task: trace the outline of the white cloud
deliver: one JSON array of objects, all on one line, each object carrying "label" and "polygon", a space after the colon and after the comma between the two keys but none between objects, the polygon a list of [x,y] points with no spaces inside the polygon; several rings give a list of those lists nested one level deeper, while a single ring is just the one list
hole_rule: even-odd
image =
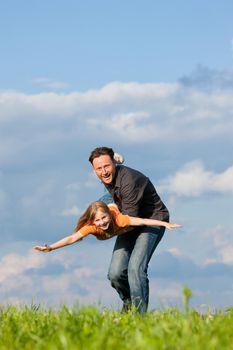
[{"label": "white cloud", "polygon": [[69,86],[69,84],[63,82],[57,81],[42,77],[39,77],[32,80],[31,81],[32,84],[35,85],[45,88],[54,89],[56,90],[68,88]]},{"label": "white cloud", "polygon": [[[106,247],[101,243],[97,249],[91,245],[82,245],[82,250],[79,254],[66,250],[56,251],[50,254],[45,254],[37,252],[28,252],[24,255],[12,254],[6,256],[1,260],[0,275],[2,279],[0,296],[4,303],[22,304],[34,302],[40,304],[46,303],[51,306],[59,306],[59,304],[64,303],[71,306],[78,301],[79,305],[91,304],[117,308],[121,308],[121,302],[116,292],[111,286],[106,276],[107,270],[105,255],[109,255],[108,262],[110,257],[109,250],[109,245],[106,253]],[[222,275],[212,273],[209,277],[205,272],[209,269],[203,270],[208,265],[202,264],[197,265],[193,263],[191,256],[188,257],[183,255],[179,248],[171,248],[168,255],[162,253],[155,257],[155,264],[152,259],[150,266],[150,309],[161,306],[181,305],[183,284],[187,284],[192,290],[194,295],[194,306],[204,303],[208,304],[211,295],[211,301],[216,300],[218,306],[220,297],[225,295],[225,283],[221,288]],[[205,285],[209,283],[211,287],[215,283],[219,283],[216,297],[213,289],[207,291]],[[57,265],[66,266],[65,271],[56,270],[54,273],[50,267],[52,263],[55,270]],[[222,227],[220,232],[216,229],[215,233],[212,233],[212,239],[217,238],[220,233],[223,235]],[[184,275],[179,274],[179,268],[185,264],[187,264],[183,271]],[[221,244],[217,241],[215,248],[218,251]],[[158,267],[158,261],[164,262],[163,266]],[[228,304],[231,296],[227,295],[226,303]],[[210,232],[204,236],[211,237]],[[174,277],[178,273],[178,280]],[[225,305],[223,301],[221,305]]]},{"label": "white cloud", "polygon": [[58,285],[59,287],[59,291],[60,295],[67,293],[69,290],[71,282],[70,277],[71,277],[70,274],[66,273],[68,274],[62,274],[58,276],[43,276],[41,279],[41,290],[43,290],[43,292],[50,294],[56,293],[57,295],[58,289]]},{"label": "white cloud", "polygon": [[20,275],[21,275],[26,271],[32,268],[36,268],[40,267],[45,263],[45,259],[43,259],[43,256],[39,254],[35,254],[34,252],[28,252],[28,254],[24,256],[21,256],[17,254],[10,254],[5,256],[1,259],[0,268],[0,284],[5,283],[5,281],[14,278],[14,279]]},{"label": "white cloud", "polygon": [[0,148],[0,167],[1,165],[1,164],[5,164],[11,160],[16,159],[22,155],[29,146],[29,141],[24,140],[20,140],[16,137],[15,139],[9,138],[4,135],[1,140],[0,143],[1,147]]},{"label": "white cloud", "polygon": [[93,171],[92,173],[88,173],[84,181],[80,182],[71,183],[67,185],[66,185],[65,189],[69,192],[69,190],[72,194],[74,191],[78,191],[77,192],[83,189],[84,188],[93,188],[97,186],[99,181],[98,181],[96,176]]},{"label": "white cloud", "polygon": [[166,250],[167,251],[173,255],[178,257],[181,256],[182,256],[182,252],[176,247],[173,247]]},{"label": "white cloud", "polygon": [[8,196],[7,193],[0,188],[0,216],[2,216],[7,213],[8,200]]},{"label": "white cloud", "polygon": [[[0,101],[1,105],[0,114],[0,167],[24,164],[29,165],[33,162],[38,165],[44,158],[44,162],[52,163],[59,155],[60,151],[70,153],[70,160],[77,150],[81,150],[88,145],[101,143],[136,146],[140,144],[147,145],[152,150],[157,150],[161,141],[173,150],[176,144],[183,145],[188,142],[195,149],[222,137],[225,143],[228,137],[230,141],[233,130],[232,116],[233,106],[232,92],[223,90],[208,93],[194,89],[185,89],[182,85],[176,84],[111,83],[101,89],[63,94],[53,93],[28,94],[14,91],[0,91]],[[94,181],[89,181],[90,189]]]},{"label": "white cloud", "polygon": [[227,264],[233,264],[233,247],[232,230],[226,230],[223,226],[219,225],[213,229],[206,232],[206,235],[213,240],[214,245],[216,253],[216,257],[213,262],[221,262]]},{"label": "white cloud", "polygon": [[179,196],[189,196],[193,197],[200,196],[206,193],[212,193],[233,194],[233,165],[221,173],[217,174],[214,173],[205,169],[203,163],[200,161],[193,161],[185,164],[183,168],[176,172],[173,176],[169,177],[162,182],[160,186],[160,190]]},{"label": "white cloud", "polygon": [[20,292],[20,294],[23,294],[23,291],[28,291],[32,290],[34,286],[34,282],[32,278],[29,276],[23,273],[19,273],[17,276],[17,274],[9,276],[8,277],[4,282],[2,285],[2,289],[6,290],[8,294],[9,293],[15,293]]},{"label": "white cloud", "polygon": [[94,172],[92,172],[87,174],[87,175],[83,181],[75,182],[76,183],[71,183],[65,186],[65,194],[66,208],[61,211],[61,215],[66,217],[73,216],[77,217],[81,214],[83,213],[86,208],[81,207],[76,204],[79,200],[80,194],[84,189],[92,191],[98,187],[99,183],[97,179],[96,175],[94,175]]},{"label": "white cloud", "polygon": [[[185,89],[182,85],[174,84],[149,84],[127,83],[111,83],[99,90],[92,90],[81,93],[75,92],[67,94],[45,93],[30,95],[18,92],[6,91],[0,93],[1,110],[0,115],[0,123],[13,130],[17,124],[24,124],[27,129],[18,129],[17,133],[10,133],[7,140],[13,138],[15,143],[23,131],[28,133],[28,142],[31,143],[30,130],[36,131],[33,135],[33,140],[46,140],[57,137],[61,140],[62,134],[65,140],[75,139],[77,143],[77,136],[85,133],[86,138],[91,138],[96,126],[104,137],[108,136],[112,139],[128,136],[128,141],[134,142],[138,141],[140,133],[142,138],[147,141],[164,139],[165,136],[171,139],[181,140],[180,136],[182,133],[182,139],[197,139],[210,138],[225,133],[230,133],[233,129],[232,120],[233,100],[231,91],[220,91],[208,93],[194,89]],[[10,121],[15,122],[10,126]]]},{"label": "white cloud", "polygon": [[81,211],[77,206],[72,206],[71,208],[63,210],[61,214],[63,216],[74,216],[76,217],[78,216],[82,213],[82,209]]},{"label": "white cloud", "polygon": [[109,118],[109,116],[101,119],[90,119],[89,124],[93,127],[99,129],[104,129],[108,130],[110,135],[112,134],[116,134],[123,139],[128,141],[130,140],[134,141],[136,138],[140,143],[140,141],[144,142],[145,139],[150,140],[157,138],[162,136],[162,131],[159,131],[159,129],[153,122],[150,118],[148,114],[144,112],[132,112],[130,113],[122,114],[118,114],[114,115]]},{"label": "white cloud", "polygon": [[[102,306],[109,306],[115,304],[120,303],[117,297],[103,273],[94,268],[80,268],[79,270],[71,271],[58,276],[45,276],[41,278],[40,288],[37,292],[37,295],[46,295],[47,301],[58,306],[61,302],[71,306],[78,302],[79,305],[95,305],[99,304]],[[57,288],[58,284],[61,288]]]},{"label": "white cloud", "polygon": [[151,296],[152,299],[158,300],[160,304],[169,304],[169,302],[173,302],[172,303],[176,302],[182,298],[182,291],[183,287],[181,283],[172,281],[170,283],[166,283],[166,285],[160,278],[160,282],[155,279],[153,279],[150,284]]},{"label": "white cloud", "polygon": [[222,261],[227,264],[233,264],[233,245],[223,244],[222,244],[220,248],[220,253],[222,256]]}]

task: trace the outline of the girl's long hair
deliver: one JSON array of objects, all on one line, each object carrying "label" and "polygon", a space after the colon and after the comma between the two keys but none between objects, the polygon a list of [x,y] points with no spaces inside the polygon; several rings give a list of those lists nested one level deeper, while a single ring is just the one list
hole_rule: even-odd
[{"label": "girl's long hair", "polygon": [[84,226],[89,225],[93,225],[97,211],[98,210],[100,209],[102,212],[107,213],[112,217],[109,207],[103,202],[101,201],[96,201],[92,203],[91,203],[86,210],[81,216],[74,230],[74,232],[76,232]]}]

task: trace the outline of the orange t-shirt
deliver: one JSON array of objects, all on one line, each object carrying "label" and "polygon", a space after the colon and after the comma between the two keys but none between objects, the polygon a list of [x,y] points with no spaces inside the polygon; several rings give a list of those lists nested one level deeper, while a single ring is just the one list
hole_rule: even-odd
[{"label": "orange t-shirt", "polygon": [[83,227],[79,230],[83,237],[88,235],[91,234],[95,235],[97,239],[102,240],[108,239],[115,235],[129,231],[129,227],[130,223],[129,216],[127,215],[122,214],[116,206],[110,204],[108,206],[110,210],[113,220],[113,225],[109,231],[106,231],[96,227],[95,225],[87,225]]}]

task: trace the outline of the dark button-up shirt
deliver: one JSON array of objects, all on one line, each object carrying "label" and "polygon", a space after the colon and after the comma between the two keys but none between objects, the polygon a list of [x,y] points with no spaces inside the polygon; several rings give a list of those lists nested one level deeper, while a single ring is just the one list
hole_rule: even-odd
[{"label": "dark button-up shirt", "polygon": [[115,202],[123,214],[128,214],[129,216],[145,218],[151,218],[164,221],[169,221],[169,214],[168,210],[160,198],[149,178],[140,172],[136,170],[119,164],[116,168],[115,176],[112,184],[108,185],[105,184],[105,186],[112,196]]}]

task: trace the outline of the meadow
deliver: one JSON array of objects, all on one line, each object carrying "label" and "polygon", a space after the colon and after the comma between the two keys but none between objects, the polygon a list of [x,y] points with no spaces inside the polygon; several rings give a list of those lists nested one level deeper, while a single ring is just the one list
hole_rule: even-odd
[{"label": "meadow", "polygon": [[90,350],[132,350],[148,350],[152,349],[175,350],[189,349],[218,350],[233,350],[233,308],[200,314],[195,310],[189,308],[187,293],[184,299],[184,307],[182,311],[177,308],[167,308],[149,312],[143,316],[134,311],[123,313],[94,306],[82,307],[74,306],[70,308],[64,305],[57,310],[34,305],[19,307],[10,305],[0,308],[0,350],[37,350],[41,349],[60,350],[71,350],[75,349]]}]

